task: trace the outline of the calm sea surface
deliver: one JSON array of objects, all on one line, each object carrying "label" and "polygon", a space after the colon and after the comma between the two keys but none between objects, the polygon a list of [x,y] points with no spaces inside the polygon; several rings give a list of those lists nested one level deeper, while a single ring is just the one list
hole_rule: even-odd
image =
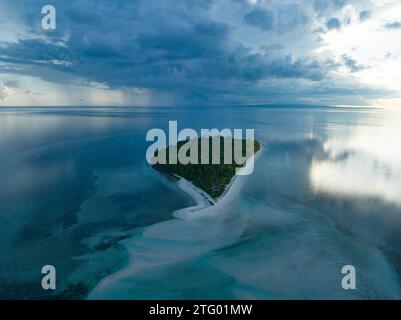
[{"label": "calm sea surface", "polygon": [[[376,109],[356,109],[282,106],[278,107],[190,108],[0,108],[0,298],[95,298],[162,299],[229,298],[364,299],[401,298],[401,112]],[[145,140],[147,130],[154,128],[167,129],[169,120],[177,120],[179,129],[188,128],[254,128],[256,137],[267,146],[256,163],[254,174],[248,177],[238,197],[218,215],[194,221],[173,220],[172,212],[192,204],[192,200],[172,183],[150,169],[144,157],[149,144]],[[57,289],[50,292],[41,289],[41,267],[50,264],[57,269]],[[341,287],[341,267],[348,264],[355,266],[357,273],[357,289],[345,291]],[[136,263],[142,266],[134,273],[119,271]]]}]

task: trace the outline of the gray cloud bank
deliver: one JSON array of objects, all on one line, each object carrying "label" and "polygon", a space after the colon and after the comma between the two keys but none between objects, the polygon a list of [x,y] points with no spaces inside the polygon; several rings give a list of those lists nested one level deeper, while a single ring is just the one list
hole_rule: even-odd
[{"label": "gray cloud bank", "polygon": [[[304,6],[295,4],[281,5],[252,5],[245,1],[189,1],[165,1],[161,0],[113,1],[94,0],[80,1],[55,1],[58,19],[56,31],[44,32],[40,27],[40,21],[36,17],[43,2],[35,1],[10,3],[7,8],[12,12],[18,12],[30,35],[21,36],[16,42],[3,42],[0,46],[0,72],[29,75],[60,84],[79,80],[85,83],[102,83],[112,89],[125,88],[145,88],[155,93],[166,92],[182,103],[226,103],[268,100],[288,91],[298,92],[299,96],[314,94],[311,88],[318,94],[335,94],[335,86],[328,74],[338,66],[329,59],[319,59],[312,54],[297,54],[297,48],[288,49],[285,42],[280,43],[280,36],[287,41],[297,37],[300,29],[312,33],[310,25],[313,18],[327,16],[327,29],[341,29],[340,19],[330,17],[331,11],[342,7],[347,1],[314,0]],[[246,33],[252,38],[257,32],[266,37],[258,44],[247,40]],[[215,6],[224,7],[221,2],[225,2],[225,19],[220,19]],[[345,59],[345,64],[355,72],[359,67],[355,61]],[[367,13],[361,13],[361,20],[369,18]],[[343,92],[340,86],[337,93]]]}]

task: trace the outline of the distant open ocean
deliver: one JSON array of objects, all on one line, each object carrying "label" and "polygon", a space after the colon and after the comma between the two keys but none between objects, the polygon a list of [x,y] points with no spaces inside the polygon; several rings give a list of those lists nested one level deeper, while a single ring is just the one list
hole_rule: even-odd
[{"label": "distant open ocean", "polygon": [[[401,299],[401,112],[370,108],[297,107],[287,106],[162,108],[0,107],[0,299],[54,298],[69,299],[340,299]],[[146,150],[150,143],[145,141],[146,132],[153,128],[168,129],[168,120],[177,120],[179,128],[255,129],[255,137],[266,146],[256,163],[254,173],[245,179],[236,198],[219,210],[218,214],[198,219],[176,220],[172,212],[193,205],[193,200],[173,183],[151,169],[145,160]],[[55,265],[57,272],[57,289],[51,292],[41,289],[42,265]],[[349,264],[355,266],[357,273],[357,290],[343,290],[341,268]]]}]

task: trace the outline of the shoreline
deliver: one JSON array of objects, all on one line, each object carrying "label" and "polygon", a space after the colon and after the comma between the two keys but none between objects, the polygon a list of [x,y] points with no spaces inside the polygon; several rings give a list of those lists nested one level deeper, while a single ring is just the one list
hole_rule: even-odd
[{"label": "shoreline", "polygon": [[179,179],[176,183],[177,186],[188,195],[189,195],[191,199],[195,202],[196,205],[176,210],[172,213],[173,217],[177,218],[181,218],[185,217],[189,213],[193,213],[197,211],[211,207],[217,203],[213,198],[204,191],[196,186],[186,179],[177,175],[174,175]]},{"label": "shoreline", "polygon": [[218,207],[234,198],[240,190],[240,183],[247,175],[240,175],[241,171],[246,171],[250,164],[249,160],[253,159],[254,165],[265,147],[262,143],[259,151],[251,156],[242,168],[240,168],[236,174],[232,178],[229,184],[227,184],[222,195],[216,199],[213,198],[203,190],[199,188],[183,177],[175,175],[179,180],[176,183],[179,188],[192,198],[196,205],[176,210],[172,213],[173,217],[180,219],[191,219],[199,217],[203,217],[209,215],[214,214],[215,208]]},{"label": "shoreline", "polygon": [[[239,237],[243,230],[242,226],[234,222],[228,234],[220,232],[221,228],[227,224],[220,221],[226,221],[225,214],[231,214],[226,209],[239,193],[243,183],[248,176],[235,175],[221,197],[212,206],[208,201],[204,192],[185,179],[181,179],[175,183],[195,201],[195,205],[174,211],[172,219],[154,224],[144,228],[142,233],[122,241],[129,255],[127,265],[118,271],[104,278],[91,290],[86,299],[92,300],[108,298],[116,292],[115,287],[119,288],[118,293],[128,289],[130,283],[128,279],[135,281],[134,275],[144,270],[170,265],[178,262],[190,259],[199,255],[230,244]],[[264,148],[262,146],[259,151],[252,156],[255,162],[260,156]],[[239,170],[245,170],[249,163],[249,159],[246,164]],[[210,218],[217,222],[210,225]]]}]

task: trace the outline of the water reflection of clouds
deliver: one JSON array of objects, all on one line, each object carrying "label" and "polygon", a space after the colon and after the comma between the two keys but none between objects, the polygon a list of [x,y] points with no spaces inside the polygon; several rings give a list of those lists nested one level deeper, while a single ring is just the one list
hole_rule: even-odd
[{"label": "water reflection of clouds", "polygon": [[327,156],[324,160],[313,159],[310,174],[311,185],[316,192],[327,192],[342,195],[375,197],[401,205],[401,118],[399,113],[385,113],[371,116],[368,122],[354,127],[351,132],[338,136],[329,137],[324,144],[324,149]]},{"label": "water reflection of clouds", "polygon": [[127,108],[63,107],[57,107],[29,108],[18,107],[14,108],[4,108],[0,110],[0,149],[4,154],[9,155],[15,152],[31,149],[37,147],[44,146],[50,143],[62,142],[69,140],[86,139],[96,137],[103,137],[109,135],[133,132],[146,132],[149,128],[155,126],[152,113],[146,112],[147,108]]}]

